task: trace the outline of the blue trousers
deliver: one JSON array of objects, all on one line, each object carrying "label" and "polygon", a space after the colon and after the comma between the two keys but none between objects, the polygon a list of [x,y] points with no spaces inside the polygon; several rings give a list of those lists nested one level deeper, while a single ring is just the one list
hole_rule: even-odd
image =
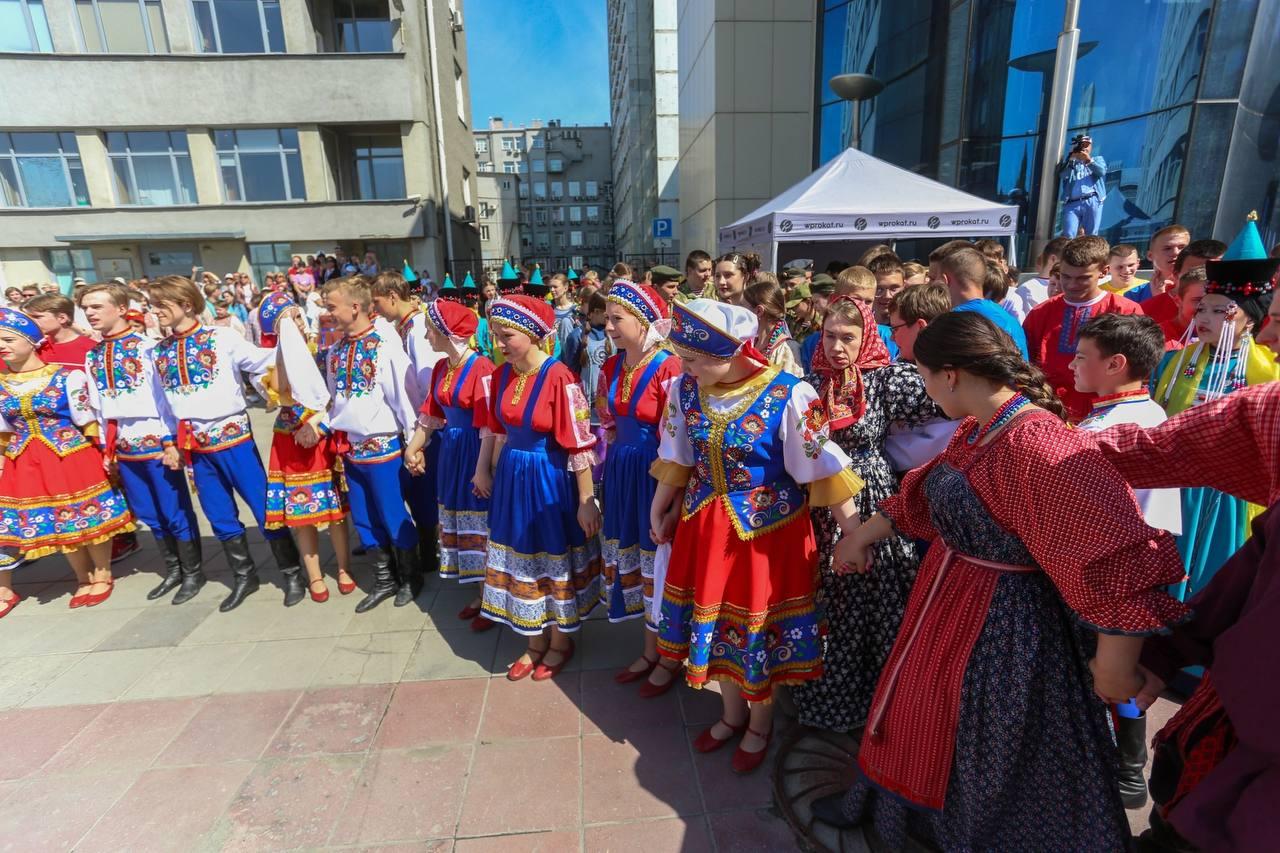
[{"label": "blue trousers", "polygon": [[249,507],[266,540],[288,537],[288,529],[268,530],[265,525],[266,473],[254,443],[250,440],[223,450],[192,454],[192,469],[196,490],[202,509],[209,520],[215,536],[220,541],[227,541],[243,535],[246,529],[239,519],[234,495],[238,493]]},{"label": "blue trousers", "polygon": [[166,468],[160,459],[134,461],[119,460],[118,468],[121,485],[130,508],[138,519],[145,523],[159,537],[168,536],[180,541],[194,541],[199,539],[199,530],[191,496],[182,471]]},{"label": "blue trousers", "polygon": [[406,496],[411,487],[407,480],[424,478],[411,478],[398,455],[394,458],[379,462],[357,463],[345,458],[344,467],[352,520],[365,547],[398,548],[409,550],[417,546],[418,534],[406,505]]},{"label": "blue trousers", "polygon": [[1069,238],[1074,238],[1077,234],[1078,229],[1083,228],[1085,235],[1096,235],[1099,231],[1103,203],[1096,195],[1089,198],[1065,202],[1063,206],[1063,234]]},{"label": "blue trousers", "polygon": [[425,474],[415,477],[409,474],[405,469],[403,474],[404,493],[411,515],[418,530],[434,531],[438,525],[439,509],[437,499],[437,480],[436,476],[440,445],[440,436],[438,430],[424,449],[426,468]]}]

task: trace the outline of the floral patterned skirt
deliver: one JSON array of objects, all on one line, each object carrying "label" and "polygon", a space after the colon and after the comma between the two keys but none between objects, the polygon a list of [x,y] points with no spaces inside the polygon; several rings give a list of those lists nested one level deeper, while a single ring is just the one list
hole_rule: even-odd
[{"label": "floral patterned skirt", "polygon": [[107,541],[117,534],[134,530],[135,524],[122,492],[110,484],[104,473],[101,454],[96,447],[86,445],[62,458],[39,440],[31,440],[15,458],[6,458],[0,478],[0,549],[16,551],[29,560],[53,553],[73,551],[85,546]]},{"label": "floral patterned skirt", "polygon": [[774,685],[801,683],[822,676],[821,632],[814,604],[817,550],[808,511],[804,509],[779,528],[747,541],[740,539],[721,500],[713,500],[677,527],[664,591],[659,628],[659,652],[665,657],[686,662],[686,681],[696,689],[712,679],[737,684],[748,701],[769,701]]},{"label": "floral patterned skirt", "polygon": [[304,448],[295,441],[292,433],[275,432],[273,436],[268,469],[266,500],[266,528],[271,529],[312,526],[324,527],[333,522],[341,522],[347,514],[347,502],[341,474],[335,471],[336,457],[331,437],[325,436],[312,448]]}]

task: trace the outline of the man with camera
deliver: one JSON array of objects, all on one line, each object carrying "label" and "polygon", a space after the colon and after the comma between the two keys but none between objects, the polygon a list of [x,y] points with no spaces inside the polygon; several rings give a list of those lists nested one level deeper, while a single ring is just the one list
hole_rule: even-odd
[{"label": "man with camera", "polygon": [[1102,157],[1092,155],[1092,139],[1087,135],[1081,134],[1074,137],[1070,155],[1059,165],[1060,197],[1063,201],[1063,234],[1070,239],[1080,235],[1096,235],[1100,227],[1101,213],[1106,195],[1105,177],[1106,165]]}]

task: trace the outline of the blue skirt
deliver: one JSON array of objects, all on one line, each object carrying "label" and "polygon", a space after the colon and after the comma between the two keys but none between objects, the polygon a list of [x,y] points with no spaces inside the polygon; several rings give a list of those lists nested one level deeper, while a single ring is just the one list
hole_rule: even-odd
[{"label": "blue skirt", "polygon": [[1249,529],[1246,502],[1231,496],[1206,487],[1181,489],[1181,500],[1183,533],[1175,539],[1189,577],[1181,583],[1170,587],[1168,592],[1185,602],[1205,587],[1223,564],[1245,543]]},{"label": "blue skirt", "polygon": [[483,615],[511,627],[515,632],[535,637],[551,625],[567,632],[578,630],[583,619],[599,602],[601,555],[597,536],[588,540],[577,521],[577,489],[574,474],[567,469],[567,455],[560,449],[549,450],[544,442],[515,442],[512,430],[498,462],[490,504],[489,523],[490,530],[483,598]]},{"label": "blue skirt", "polygon": [[607,607],[609,621],[620,622],[644,616],[649,630],[658,631],[651,617],[654,588],[654,564],[656,548],[650,537],[650,509],[658,483],[648,471],[656,456],[656,447],[643,444],[611,444],[604,468],[603,487],[603,547],[604,577],[601,589],[601,603]]},{"label": "blue skirt", "polygon": [[446,426],[440,433],[439,451],[436,473],[439,526],[440,574],[443,578],[455,578],[464,583],[484,580],[488,535],[489,500],[477,497],[472,490],[472,481],[480,451],[481,440],[478,429]]}]

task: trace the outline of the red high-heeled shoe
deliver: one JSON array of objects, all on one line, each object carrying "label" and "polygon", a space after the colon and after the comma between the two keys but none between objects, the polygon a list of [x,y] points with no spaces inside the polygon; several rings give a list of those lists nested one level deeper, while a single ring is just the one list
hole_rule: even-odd
[{"label": "red high-heeled shoe", "polygon": [[345,583],[342,578],[344,573],[340,573],[338,577],[338,587],[340,594],[347,595],[355,591],[358,586],[352,577],[347,572],[346,576],[348,579]]},{"label": "red high-heeled shoe", "polygon": [[481,606],[473,605],[469,604],[457,613],[457,618],[463,621],[472,620],[478,617],[482,610]]},{"label": "red high-heeled shoe", "polygon": [[576,646],[572,638],[569,638],[568,648],[563,650],[552,649],[561,655],[561,661],[554,665],[548,665],[540,661],[535,668],[532,677],[533,681],[544,681],[552,679],[555,675],[559,674],[572,659],[574,655]]},{"label": "red high-heeled shoe", "polygon": [[473,632],[480,633],[485,632],[497,627],[498,623],[488,618],[481,614],[474,617],[470,624],[470,628]]},{"label": "red high-heeled shoe", "polygon": [[[329,598],[329,590],[323,579],[318,579],[309,583],[309,593],[312,600],[317,603],[325,603]],[[318,583],[321,587],[321,591],[317,594],[315,587]]]},{"label": "red high-heeled shoe", "polygon": [[0,601],[0,618],[2,618],[10,612],[23,598],[15,592],[11,592],[11,596],[8,600]]},{"label": "red high-heeled shoe", "polygon": [[114,587],[114,579],[103,582],[94,582],[97,583],[107,583],[107,588],[104,592],[96,594],[90,594],[86,596],[83,606],[88,607],[96,606],[104,602],[111,597]]},{"label": "red high-heeled shoe", "polygon": [[749,734],[754,734],[764,740],[764,745],[758,752],[747,752],[739,745],[732,758],[732,770],[738,774],[747,774],[758,768],[764,761],[768,753],[772,735],[772,726],[768,733],[763,734],[756,731],[748,726],[746,730]]},{"label": "red high-heeled shoe", "polygon": [[749,728],[749,720],[737,726],[732,725],[723,719],[718,721],[732,730],[730,734],[726,739],[717,738],[712,733],[714,725],[705,730],[695,739],[693,746],[699,753],[709,753],[720,749],[734,738],[743,734]]},{"label": "red high-heeled shoe", "polygon": [[85,606],[87,600],[90,596],[90,593],[86,592],[81,594],[73,594],[73,595],[69,602],[69,608],[73,609]]}]

